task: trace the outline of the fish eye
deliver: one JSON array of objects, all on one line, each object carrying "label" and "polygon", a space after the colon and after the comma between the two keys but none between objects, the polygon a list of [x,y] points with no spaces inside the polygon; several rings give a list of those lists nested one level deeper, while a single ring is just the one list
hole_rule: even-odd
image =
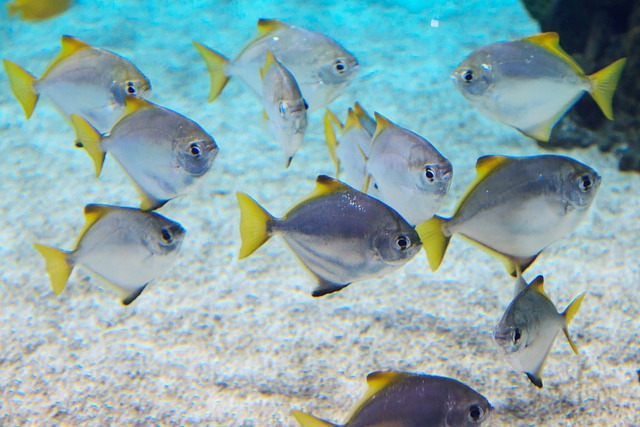
[{"label": "fish eye", "polygon": [[428,166],[425,166],[425,176],[428,181],[433,182],[434,182],[436,176],[435,171],[432,167]]},{"label": "fish eye", "polygon": [[462,74],[461,72],[461,77],[463,78],[465,82],[470,83],[473,79],[474,78],[473,71],[469,69],[467,70],[465,70]]},{"label": "fish eye", "polygon": [[136,95],[137,93],[134,82],[130,81],[128,82],[127,83],[127,89],[126,87],[127,94],[132,95]]},{"label": "fish eye", "polygon": [[171,245],[173,242],[173,237],[171,233],[168,229],[164,228],[161,231],[161,236],[162,242],[166,245]]},{"label": "fish eye", "polygon": [[401,234],[396,237],[396,246],[399,250],[404,251],[410,248],[412,244],[410,237],[406,235]]},{"label": "fish eye", "polygon": [[593,182],[589,175],[582,175],[584,176],[580,177],[579,187],[581,191],[585,192],[589,191],[592,186],[593,186]]},{"label": "fish eye", "polygon": [[333,67],[337,74],[342,74],[346,72],[347,70],[347,65],[343,60],[339,59],[337,59],[334,63]]},{"label": "fish eye", "polygon": [[191,143],[189,147],[189,154],[193,156],[194,157],[200,157],[202,153],[202,151],[199,145],[200,144],[193,142],[195,143]]},{"label": "fish eye", "polygon": [[286,103],[282,102],[281,102],[279,106],[279,111],[280,115],[284,118],[286,115],[287,111],[287,107]]},{"label": "fish eye", "polygon": [[479,422],[484,418],[485,412],[479,405],[475,404],[469,407],[468,412],[468,417],[469,421],[475,423]]},{"label": "fish eye", "polygon": [[513,337],[514,341],[514,343],[517,343],[521,338],[521,332],[519,328],[515,328]]}]

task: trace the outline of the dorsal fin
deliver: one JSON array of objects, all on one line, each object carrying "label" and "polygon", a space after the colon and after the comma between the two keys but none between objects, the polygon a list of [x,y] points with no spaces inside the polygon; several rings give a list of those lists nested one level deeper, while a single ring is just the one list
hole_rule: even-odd
[{"label": "dorsal fin", "polygon": [[538,275],[529,285],[529,286],[533,291],[537,292],[542,295],[546,298],[548,299],[548,297],[544,289],[544,278],[542,275]]},{"label": "dorsal fin", "polygon": [[137,111],[147,108],[151,108],[156,105],[140,97],[134,96],[126,96],[125,99],[125,110],[121,118],[129,115]]},{"label": "dorsal fin", "polygon": [[95,204],[90,204],[85,206],[84,212],[85,218],[85,223],[79,235],[74,250],[78,246],[84,235],[92,226],[108,213],[116,209],[117,208],[105,205]]},{"label": "dorsal fin", "polygon": [[346,133],[349,129],[354,128],[363,128],[361,122],[358,120],[357,115],[353,109],[349,108],[348,110],[347,119],[344,126],[343,131],[343,133]]},{"label": "dorsal fin", "polygon": [[276,60],[271,50],[267,50],[266,55],[265,63],[263,67],[261,68],[260,69],[260,75],[263,80],[264,76],[267,71],[272,64],[276,64]]},{"label": "dorsal fin", "polygon": [[506,156],[490,155],[487,156],[483,156],[478,159],[476,165],[476,172],[477,176],[476,179],[482,179],[492,171],[496,168],[513,158]]},{"label": "dorsal fin", "polygon": [[372,136],[375,132],[377,125],[374,119],[370,117],[361,105],[357,102],[355,102],[354,107],[355,115],[363,128]]},{"label": "dorsal fin", "polygon": [[352,190],[352,188],[341,182],[335,179],[325,175],[318,175],[316,182],[316,187],[301,203],[323,196],[336,192],[343,191]]},{"label": "dorsal fin", "polygon": [[383,389],[391,383],[403,376],[403,374],[398,372],[392,371],[378,371],[369,374],[366,379],[368,385],[368,389],[357,407],[363,406],[361,405],[368,400],[374,395]]},{"label": "dorsal fin", "polygon": [[289,25],[279,20],[275,19],[258,19],[257,26],[260,37],[276,31],[290,27]]},{"label": "dorsal fin", "polygon": [[544,48],[548,50],[566,61],[577,72],[584,75],[584,71],[577,62],[560,47],[558,33],[554,32],[546,32],[543,33],[523,38],[523,40]]},{"label": "dorsal fin", "polygon": [[343,127],[336,115],[330,110],[327,107],[324,118],[324,127],[325,141],[331,158],[336,168],[336,177],[340,178],[339,177],[340,169],[341,162],[337,155],[337,148],[339,144],[333,126],[335,123],[341,130]]},{"label": "dorsal fin", "polygon": [[396,125],[388,119],[380,114],[376,112],[375,111],[374,115],[376,123],[376,130],[372,138],[372,143],[380,133],[386,129],[393,127],[396,127]]},{"label": "dorsal fin", "polygon": [[83,49],[87,48],[91,48],[91,46],[84,42],[72,36],[64,35],[61,38],[61,49],[58,55],[43,74],[43,77],[47,75],[50,70],[62,61],[68,58],[73,55],[77,52]]}]

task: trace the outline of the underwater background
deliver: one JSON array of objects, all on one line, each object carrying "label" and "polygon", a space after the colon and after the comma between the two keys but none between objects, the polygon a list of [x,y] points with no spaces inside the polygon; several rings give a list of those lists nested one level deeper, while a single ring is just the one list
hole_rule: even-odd
[{"label": "underwater background", "polygon": [[155,280],[131,306],[123,307],[113,292],[80,268],[73,273],[65,291],[58,298],[52,293],[44,262],[32,245],[34,241],[70,250],[83,224],[83,207],[91,202],[137,207],[139,198],[126,176],[110,157],[99,179],[87,154],[74,147],[75,132],[44,96],[29,122],[11,92],[5,71],[0,72],[0,247],[2,308],[0,314],[0,425],[145,425],[296,426],[290,411],[294,408],[337,423],[344,422],[364,392],[367,373],[391,369],[447,376],[464,382],[488,398],[494,407],[490,426],[640,426],[640,317],[639,268],[640,175],[619,173],[615,157],[592,149],[554,151],[593,166],[603,178],[602,185],[588,214],[573,233],[548,247],[524,276],[544,275],[547,293],[561,311],[582,290],[588,293],[569,329],[580,353],[576,356],[560,334],[545,365],[543,390],[532,386],[524,375],[505,364],[490,335],[513,295],[513,282],[499,261],[455,236],[440,270],[432,273],[423,252],[400,270],[381,278],[356,283],[324,298],[310,297],[315,281],[278,237],[245,260],[237,261],[240,242],[236,190],[250,194],[278,217],[312,190],[317,174],[335,175],[324,140],[321,110],[311,114],[304,144],[287,170],[282,167],[282,154],[263,121],[261,102],[239,80],[232,80],[217,100],[208,104],[209,76],[192,40],[200,41],[232,58],[254,37],[258,18],[274,18],[333,37],[358,58],[361,71],[347,91],[329,106],[342,120],[355,101],[430,140],[454,165],[453,183],[440,214],[448,215],[475,175],[476,158],[489,154],[524,156],[550,152],[515,130],[486,117],[467,103],[451,82],[450,73],[473,49],[489,43],[535,34],[540,30],[518,1],[373,1],[309,2],[289,1],[213,2],[79,1],[61,16],[39,22],[20,21],[0,8],[0,54],[40,76],[59,51],[61,35],[73,35],[94,46],[114,51],[135,63],[153,83],[150,100],[192,118],[214,137],[221,150],[203,184],[191,193],[167,203],[159,212],[181,223],[188,230],[176,265]]}]

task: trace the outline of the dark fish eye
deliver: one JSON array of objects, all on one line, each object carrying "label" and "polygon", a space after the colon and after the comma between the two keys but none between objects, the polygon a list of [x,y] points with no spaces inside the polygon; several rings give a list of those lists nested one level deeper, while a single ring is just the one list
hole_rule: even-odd
[{"label": "dark fish eye", "polygon": [[126,90],[129,95],[136,95],[137,91],[135,87],[135,86],[134,82],[127,82],[127,86]]},{"label": "dark fish eye", "polygon": [[341,60],[336,60],[334,64],[334,68],[335,70],[338,74],[342,74],[347,70],[347,66],[345,62]]},{"label": "dark fish eye", "polygon": [[197,144],[199,143],[191,143],[189,147],[189,153],[194,157],[200,157],[202,152],[200,146]]},{"label": "dark fish eye", "polygon": [[406,250],[410,248],[412,244],[410,237],[406,235],[398,235],[396,239],[396,246],[402,251]]},{"label": "dark fish eye", "polygon": [[171,245],[173,242],[173,237],[171,233],[168,229],[164,228],[161,231],[161,238],[164,244],[169,245]]},{"label": "dark fish eye", "polygon": [[472,70],[465,70],[461,75],[465,82],[471,82],[473,79],[474,78]]},{"label": "dark fish eye", "polygon": [[584,192],[586,192],[593,186],[593,182],[590,177],[589,175],[583,175],[580,179],[579,186],[580,190]]},{"label": "dark fish eye", "polygon": [[425,166],[425,176],[430,182],[434,182],[436,174],[435,173],[434,169],[429,166]]},{"label": "dark fish eye", "polygon": [[478,405],[474,404],[469,407],[468,416],[469,420],[472,422],[478,422],[482,420],[484,416],[484,410]]},{"label": "dark fish eye", "polygon": [[514,333],[513,340],[514,338],[514,343],[517,343],[521,338],[521,332],[519,328],[515,328]]}]

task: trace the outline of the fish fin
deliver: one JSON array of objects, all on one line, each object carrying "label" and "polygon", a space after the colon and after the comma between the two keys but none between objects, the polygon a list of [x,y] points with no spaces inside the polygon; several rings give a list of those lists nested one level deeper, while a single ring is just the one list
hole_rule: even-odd
[{"label": "fish fin", "polygon": [[289,168],[290,165],[292,161],[293,157],[294,156],[288,156],[285,160],[286,164],[285,165],[285,169]]},{"label": "fish fin", "polygon": [[20,103],[28,120],[31,116],[39,99],[39,95],[35,89],[34,84],[37,80],[37,78],[18,65],[8,60],[4,59],[3,62],[4,67],[8,76],[11,88],[14,95]]},{"label": "fish fin", "polygon": [[528,285],[524,279],[521,274],[517,274],[516,279],[514,285],[514,295],[518,295],[528,287]]},{"label": "fish fin", "polygon": [[85,233],[100,219],[109,212],[117,209],[111,206],[96,204],[89,204],[85,206],[84,211],[85,222],[81,231],[78,236],[75,247],[77,247],[82,239]]},{"label": "fish fin", "polygon": [[354,108],[355,115],[359,122],[362,127],[371,135],[375,133],[375,129],[377,126],[377,124],[373,118],[371,118],[361,105],[355,101]]},{"label": "fish fin", "polygon": [[44,258],[46,263],[47,272],[50,278],[52,289],[55,295],[59,295],[64,289],[71,273],[73,268],[73,264],[69,262],[67,258],[68,252],[52,247],[34,243],[33,246]]},{"label": "fish fin", "polygon": [[519,131],[526,136],[542,142],[548,142],[554,125],[565,113],[567,109],[561,109],[558,113],[546,121],[533,126],[529,127],[525,129],[515,128]]},{"label": "fish fin", "polygon": [[210,102],[214,101],[222,91],[228,82],[229,78],[224,71],[224,67],[230,62],[229,59],[217,52],[198,42],[194,41],[193,44],[200,54],[205,62],[210,75],[210,92],[208,100]]},{"label": "fish fin", "polygon": [[133,113],[143,109],[150,108],[154,107],[155,105],[149,101],[148,101],[143,98],[136,96],[126,96],[124,99],[125,110],[119,120]]},{"label": "fish fin", "polygon": [[336,123],[338,126],[342,127],[339,121],[333,112],[331,112],[327,107],[324,117],[324,127],[325,141],[331,158],[336,168],[335,176],[339,179],[340,165],[340,161],[337,156],[336,149],[339,144],[337,139],[335,133],[332,122]]},{"label": "fish fin", "polygon": [[80,50],[87,48],[91,48],[92,47],[88,44],[75,37],[67,35],[63,35],[61,38],[61,49],[56,57],[43,74],[43,77],[47,75],[51,70],[61,62],[74,54]]},{"label": "fish fin", "polygon": [[544,290],[544,277],[540,275],[539,274],[529,285],[532,289],[542,295],[548,299],[548,297]]},{"label": "fish fin", "polygon": [[363,128],[362,124],[358,118],[356,113],[353,109],[349,108],[348,111],[347,115],[347,119],[344,126],[343,132],[347,132],[349,130],[353,128]]},{"label": "fish fin", "polygon": [[[522,258],[512,259],[506,255],[496,252],[497,256],[501,258],[507,269],[509,273],[512,277],[516,277],[519,271],[521,275],[521,273],[527,270],[530,265],[536,260],[540,253],[538,253],[531,257],[526,258]],[[508,258],[509,262],[506,262]]]},{"label": "fish fin", "polygon": [[18,13],[21,9],[21,6],[17,3],[7,3],[6,6],[8,14],[11,17]]},{"label": "fish fin", "polygon": [[257,27],[259,32],[259,36],[261,37],[273,32],[283,29],[289,28],[289,25],[279,20],[275,19],[259,19],[257,23]]},{"label": "fish fin", "polygon": [[373,136],[372,137],[372,143],[381,132],[388,128],[394,127],[398,127],[396,125],[388,119],[380,114],[376,112],[374,114],[376,125],[376,130]]},{"label": "fish fin", "polygon": [[445,236],[442,229],[444,224],[448,221],[448,219],[435,215],[433,218],[417,225],[415,228],[424,246],[426,252],[430,267],[434,272],[438,269],[442,261],[451,238],[450,236]]},{"label": "fish fin", "polygon": [[457,204],[454,212],[457,212],[459,208],[474,190],[489,174],[508,162],[513,160],[513,158],[507,156],[490,155],[479,157],[476,163],[476,176],[474,180],[460,199]]},{"label": "fish fin", "polygon": [[352,189],[352,187],[350,187],[338,180],[325,175],[319,175],[316,180],[316,187],[301,203],[323,196],[336,192],[342,191],[346,191]]},{"label": "fish fin", "polygon": [[123,305],[129,305],[139,297],[140,295],[144,290],[148,284],[148,283],[135,290],[131,293],[125,296],[122,301]]},{"label": "fish fin", "polygon": [[543,384],[542,379],[538,375],[525,372],[525,373],[530,381],[536,386],[539,388],[543,388]]},{"label": "fish fin", "polygon": [[622,71],[626,63],[626,57],[618,60],[601,70],[587,77],[592,83],[592,88],[590,92],[592,96],[604,114],[609,120],[613,120],[613,114],[612,103],[613,95],[616,89]]},{"label": "fish fin", "polygon": [[347,286],[351,283],[344,284],[340,284],[328,281],[319,277],[319,282],[315,289],[311,292],[313,297],[320,297],[332,293],[339,291]]},{"label": "fish fin", "polygon": [[271,50],[267,50],[266,55],[265,63],[263,67],[260,70],[260,75],[263,80],[264,76],[270,66],[276,64],[277,61]]},{"label": "fish fin", "polygon": [[241,213],[240,225],[241,245],[239,255],[239,259],[243,259],[249,256],[264,244],[271,237],[269,231],[269,222],[274,220],[274,217],[252,198],[245,193],[237,192],[236,194]]},{"label": "fish fin", "polygon": [[[391,371],[377,371],[367,375],[366,379],[368,387],[367,391],[361,400],[362,404],[363,403],[368,400],[376,394],[386,387],[391,383],[395,381],[399,378],[405,375],[405,374],[399,372]],[[358,405],[358,407],[362,405]]]},{"label": "fish fin", "polygon": [[79,143],[85,149],[93,161],[97,178],[99,177],[103,166],[106,154],[101,147],[101,144],[103,137],[98,130],[93,127],[90,123],[81,117],[75,114],[71,114],[70,119],[75,130],[76,134],[76,147]]},{"label": "fish fin", "polygon": [[298,422],[302,427],[338,427],[338,424],[333,424],[324,420],[320,419],[308,414],[296,410],[292,410],[291,414]]},{"label": "fish fin", "polygon": [[558,56],[570,64],[573,69],[584,76],[584,71],[576,61],[560,47],[558,33],[554,32],[546,32],[530,36],[522,39],[546,49]]},{"label": "fish fin", "polygon": [[155,210],[161,207],[170,200],[161,200],[153,197],[148,194],[136,183],[132,180],[135,188],[138,193],[141,200],[140,206],[140,210],[146,212]]},{"label": "fish fin", "polygon": [[571,347],[575,354],[578,354],[578,350],[575,344],[571,338],[568,331],[568,326],[571,321],[579,309],[584,298],[586,294],[583,292],[572,301],[562,314],[562,315],[565,320],[565,327],[562,329]]},{"label": "fish fin", "polygon": [[366,194],[367,194],[369,186],[371,185],[372,175],[368,173],[365,172],[365,177],[363,183],[363,187],[361,191]]}]

